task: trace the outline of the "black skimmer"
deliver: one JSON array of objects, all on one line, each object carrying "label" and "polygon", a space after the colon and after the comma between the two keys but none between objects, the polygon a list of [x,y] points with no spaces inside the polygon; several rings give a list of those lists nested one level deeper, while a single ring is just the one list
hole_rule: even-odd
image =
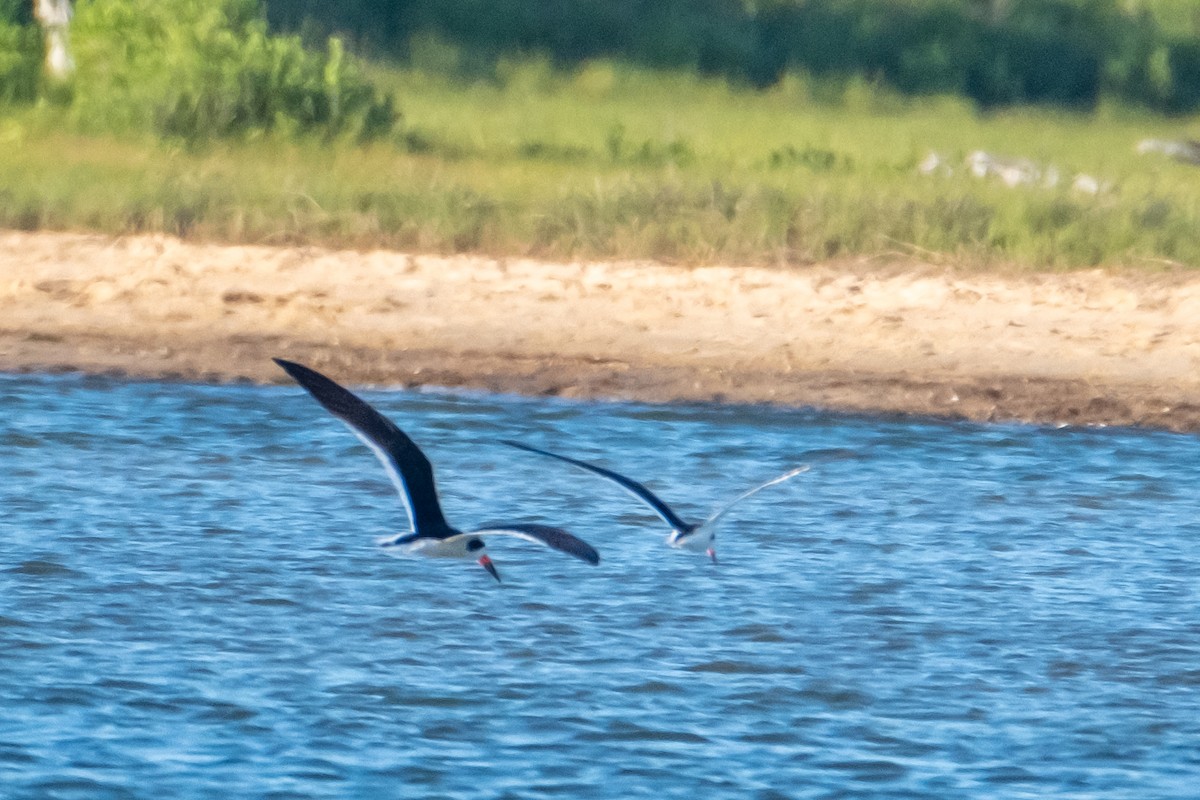
[{"label": "black skimmer", "polygon": [[566,553],[594,565],[599,563],[600,557],[594,548],[562,529],[538,524],[499,523],[465,533],[449,525],[445,519],[438,499],[431,464],[414,442],[392,422],[356,395],[320,373],[297,363],[275,358],[275,362],[302,386],[329,412],[348,426],[377,456],[394,483],[407,512],[412,531],[380,538],[377,543],[394,554],[418,554],[422,556],[475,559],[499,582],[500,575],[486,552],[485,537],[493,535],[509,535],[529,540]]},{"label": "black skimmer", "polygon": [[766,488],[809,470],[810,465],[803,465],[773,478],[744,492],[719,508],[706,519],[698,523],[691,523],[682,519],[663,501],[643,485],[623,475],[587,462],[567,457],[509,440],[501,440],[504,444],[523,450],[563,461],[602,476],[616,483],[652,508],[672,529],[666,540],[671,547],[706,553],[716,563],[715,543],[716,529],[719,522],[735,504]]}]

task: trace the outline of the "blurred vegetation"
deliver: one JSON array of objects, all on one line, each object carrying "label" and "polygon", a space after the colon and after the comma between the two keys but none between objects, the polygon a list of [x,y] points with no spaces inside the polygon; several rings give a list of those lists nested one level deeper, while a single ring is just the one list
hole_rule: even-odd
[{"label": "blurred vegetation", "polygon": [[[374,83],[405,98],[406,126],[371,144],[331,146],[319,138],[240,140],[204,148],[149,146],[117,136],[80,136],[34,114],[0,123],[0,225],[28,229],[82,228],[118,233],[159,231],[228,241],[384,248],[560,258],[652,258],[670,262],[794,265],[851,257],[916,259],[966,268],[1071,268],[1098,265],[1155,269],[1200,264],[1200,209],[1193,166],[1133,153],[1133,144],[1151,129],[1171,133],[1175,123],[1109,106],[1092,115],[1030,108],[980,116],[966,100],[913,101],[862,82],[851,82],[835,102],[824,101],[820,82],[791,76],[769,91],[749,92],[719,80],[595,61],[570,74],[535,59],[503,61],[494,80],[464,83],[427,71],[373,67]],[[973,178],[962,163],[976,149],[1028,158],[1062,173],[1060,182],[1008,187],[996,178]],[[423,59],[436,64],[461,57],[453,46],[430,40],[421,45]],[[948,169],[922,176],[917,168],[930,150],[940,152]],[[1071,188],[1075,173],[1087,173],[1104,186],[1094,193]]]},{"label": "blurred vegetation", "polygon": [[[1200,209],[1193,166],[1132,152],[1144,136],[1185,139],[1191,118],[1172,115],[1200,103],[1200,75],[1185,81],[1191,6],[1178,0],[1127,1],[933,0],[791,2],[581,0],[540,3],[472,0],[348,0],[339,4],[270,0],[271,28],[254,0],[80,0],[72,33],[78,72],[67,86],[40,85],[41,40],[22,1],[0,0],[0,226],[25,229],[87,229],[114,233],[161,232],[231,241],[476,252],[556,258],[653,258],[680,263],[804,264],[831,258],[897,256],[971,267],[1071,268],[1095,265],[1200,266]],[[971,176],[963,161],[974,150],[1027,158],[1062,178],[1014,187]],[[943,165],[924,176],[917,167],[934,150]],[[1046,31],[1069,31],[1051,49]],[[926,42],[922,47],[889,48],[887,42]],[[1081,172],[1094,189],[1071,188]]]},{"label": "blurred vegetation", "polygon": [[800,71],[837,83],[858,76],[910,94],[960,94],[985,107],[1038,102],[1091,109],[1104,96],[1178,114],[1200,108],[1200,8],[1191,0],[573,0],[350,0],[336,4],[307,0],[269,0],[268,17],[280,28],[318,34],[345,33],[361,46],[388,56],[407,56],[414,36],[432,33],[472,54],[467,68],[479,69],[512,54],[542,54],[566,68],[599,58],[617,59],[656,69],[684,69],[725,77],[760,88],[776,84],[786,73]]},{"label": "blurred vegetation", "polygon": [[[76,129],[94,132],[149,133],[194,142],[279,131],[286,135],[315,133],[369,138],[389,133],[397,117],[391,98],[375,89],[335,37],[318,50],[304,48],[299,37],[270,35],[257,0],[78,0],[70,35],[77,71],[66,87],[42,87],[48,101],[68,106]],[[41,53],[40,35],[28,18],[29,2],[0,1],[0,75],[4,81],[0,96],[9,100],[31,100],[36,94]]]},{"label": "blurred vegetation", "polygon": [[[1103,97],[1168,113],[1188,113],[1200,108],[1200,7],[1191,0],[346,0],[337,3],[292,0],[77,0],[73,35],[80,69],[73,87],[77,118],[84,129],[144,129],[201,139],[265,130],[347,132],[369,137],[388,132],[397,115],[388,98],[378,95],[340,45],[345,39],[355,52],[411,63],[421,42],[431,37],[453,44],[467,56],[454,66],[461,78],[491,77],[500,61],[517,57],[547,57],[556,68],[571,70],[593,60],[617,60],[654,69],[693,71],[761,89],[775,85],[787,74],[812,75],[836,92],[850,80],[863,79],[911,95],[960,94],[983,108],[1035,103],[1092,110]],[[36,95],[40,45],[31,27],[32,0],[0,0],[0,102],[31,101]]]},{"label": "blurred vegetation", "polygon": [[0,105],[32,102],[37,96],[40,65],[43,55],[41,35],[31,26],[32,4],[16,0],[0,0]]}]

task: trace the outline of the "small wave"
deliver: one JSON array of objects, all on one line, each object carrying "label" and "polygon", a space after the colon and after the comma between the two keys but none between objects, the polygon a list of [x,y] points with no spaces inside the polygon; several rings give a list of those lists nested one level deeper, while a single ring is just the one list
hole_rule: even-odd
[{"label": "small wave", "polygon": [[436,708],[456,708],[470,706],[474,701],[468,698],[455,696],[429,695],[402,695],[396,699],[397,705],[413,707]]},{"label": "small wave", "polygon": [[25,744],[11,741],[0,741],[0,764],[29,764],[37,762],[37,757],[27,751]]},{"label": "small wave", "polygon": [[196,716],[198,720],[205,721],[230,722],[239,722],[255,717],[257,712],[234,703],[218,701],[208,701],[206,709]]},{"label": "small wave", "polygon": [[739,738],[742,742],[754,744],[783,745],[792,745],[800,742],[802,737],[794,731],[768,731],[770,732],[746,734]]},{"label": "small wave", "polygon": [[831,708],[844,709],[864,708],[870,705],[871,699],[868,695],[856,690],[837,686],[822,682],[816,682],[800,690],[799,695],[807,699],[816,701]]},{"label": "small wave", "polygon": [[529,787],[530,792],[535,796],[584,798],[585,797],[594,796],[597,789],[596,785],[591,783],[567,782],[559,782],[557,783],[545,783],[535,784]]},{"label": "small wave", "polygon": [[19,565],[4,571],[8,573],[44,577],[57,577],[78,576],[80,573],[54,561],[35,559],[26,561]]},{"label": "small wave", "polygon": [[578,736],[579,740],[588,741],[653,742],[666,742],[686,744],[704,744],[710,741],[707,737],[690,732],[647,728],[629,723],[615,723],[609,731],[583,733]]},{"label": "small wave", "polygon": [[1169,687],[1185,687],[1200,686],[1200,669],[1191,669],[1160,676],[1156,679],[1155,683],[1160,686]]},{"label": "small wave", "polygon": [[166,701],[150,697],[136,698],[123,704],[129,708],[139,711],[150,713],[161,713],[167,715],[173,715],[182,711],[182,706],[178,703],[171,701]]},{"label": "small wave", "polygon": [[1009,784],[1020,783],[1032,783],[1040,780],[1037,775],[1023,768],[1012,766],[1003,766],[986,771],[985,783]]},{"label": "small wave", "polygon": [[[76,796],[92,798],[112,796],[117,788],[111,784],[80,777],[81,778],[54,778],[33,784],[31,788],[35,789],[35,796],[42,797]],[[115,796],[122,796],[119,792]]]},{"label": "small wave", "polygon": [[744,625],[728,630],[727,635],[741,637],[756,643],[773,643],[786,641],[785,637],[781,635],[775,626],[756,623]]},{"label": "small wave", "polygon": [[375,635],[383,638],[392,639],[414,640],[418,638],[418,634],[412,631],[400,628],[390,628],[378,631]]},{"label": "small wave", "polygon": [[875,598],[892,594],[905,588],[907,582],[899,580],[888,580],[883,582],[861,584],[853,589],[849,598],[854,603],[865,603]]},{"label": "small wave", "polygon": [[547,612],[556,610],[554,607],[540,602],[527,601],[519,604],[518,608],[523,611],[538,612]]},{"label": "small wave", "polygon": [[142,691],[146,692],[155,691],[159,691],[161,687],[148,683],[135,680],[112,678],[102,678],[96,682],[96,686],[102,688],[132,691]]},{"label": "small wave", "polygon": [[73,687],[55,687],[46,691],[40,701],[47,706],[78,706],[85,707],[93,705],[97,701],[96,694],[91,688]]},{"label": "small wave", "polygon": [[796,666],[774,665],[757,664],[748,662],[723,660],[715,660],[694,665],[683,668],[689,672],[725,674],[790,674],[797,675],[806,673],[803,668]]},{"label": "small wave", "polygon": [[249,604],[266,607],[299,607],[300,604],[292,600],[284,598],[261,597],[263,598],[252,598],[247,601]]},{"label": "small wave", "polygon": [[43,444],[43,440],[37,437],[25,435],[18,432],[8,432],[0,435],[0,446],[6,447],[31,448],[36,448]]},{"label": "small wave", "polygon": [[302,770],[292,773],[292,777],[298,780],[324,782],[340,782],[346,780],[345,776],[336,771],[336,767],[329,770],[322,770],[310,769]]},{"label": "small wave", "polygon": [[681,693],[686,690],[682,687],[677,685],[664,682],[651,680],[639,684],[623,687],[620,691],[632,693],[654,694]]},{"label": "small wave", "polygon": [[834,770],[854,773],[855,780],[862,781],[893,781],[902,778],[908,771],[907,767],[892,761],[882,760],[854,760],[850,761],[826,762],[819,766]]}]

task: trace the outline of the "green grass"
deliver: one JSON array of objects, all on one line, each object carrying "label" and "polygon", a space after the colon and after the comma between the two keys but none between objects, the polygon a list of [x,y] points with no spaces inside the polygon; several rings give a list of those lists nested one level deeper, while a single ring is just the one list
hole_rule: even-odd
[{"label": "green grass", "polygon": [[[908,102],[855,83],[836,89],[793,78],[771,92],[757,93],[686,75],[662,75],[601,63],[566,76],[536,61],[502,65],[496,77],[468,84],[440,78],[431,70],[373,69],[375,81],[395,91],[405,121],[394,139],[360,147],[348,142],[256,140],[198,150],[145,140],[73,135],[52,108],[0,117],[0,226],[27,229],[79,229],[118,233],[156,231],[223,241],[314,244],[568,258],[651,258],[680,263],[803,264],[831,258],[899,253],[966,268],[1039,268],[1200,266],[1200,200],[1197,168],[1132,152],[1143,136],[1185,137],[1190,123],[1107,108],[1091,116],[1023,110],[983,117],[955,100]],[[1053,164],[1065,178],[1057,188],[1007,186],[966,176],[962,159],[976,149]],[[920,176],[916,166],[929,151],[939,151],[956,169],[952,176]],[[1095,197],[1071,191],[1071,176],[1078,171],[1094,176],[1113,188]]]},{"label": "green grass", "polygon": [[1181,36],[1194,36],[1200,32],[1200,7],[1191,0],[1129,0],[1126,7],[1132,10],[1144,10],[1152,16],[1164,31]]}]

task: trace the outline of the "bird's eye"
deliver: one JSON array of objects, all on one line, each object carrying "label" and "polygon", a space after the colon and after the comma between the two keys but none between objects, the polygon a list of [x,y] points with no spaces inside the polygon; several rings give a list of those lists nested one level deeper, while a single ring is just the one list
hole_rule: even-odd
[{"label": "bird's eye", "polygon": [[473,552],[477,551],[481,549],[485,546],[483,541],[479,539],[473,539],[467,542],[467,548],[468,552]]}]

